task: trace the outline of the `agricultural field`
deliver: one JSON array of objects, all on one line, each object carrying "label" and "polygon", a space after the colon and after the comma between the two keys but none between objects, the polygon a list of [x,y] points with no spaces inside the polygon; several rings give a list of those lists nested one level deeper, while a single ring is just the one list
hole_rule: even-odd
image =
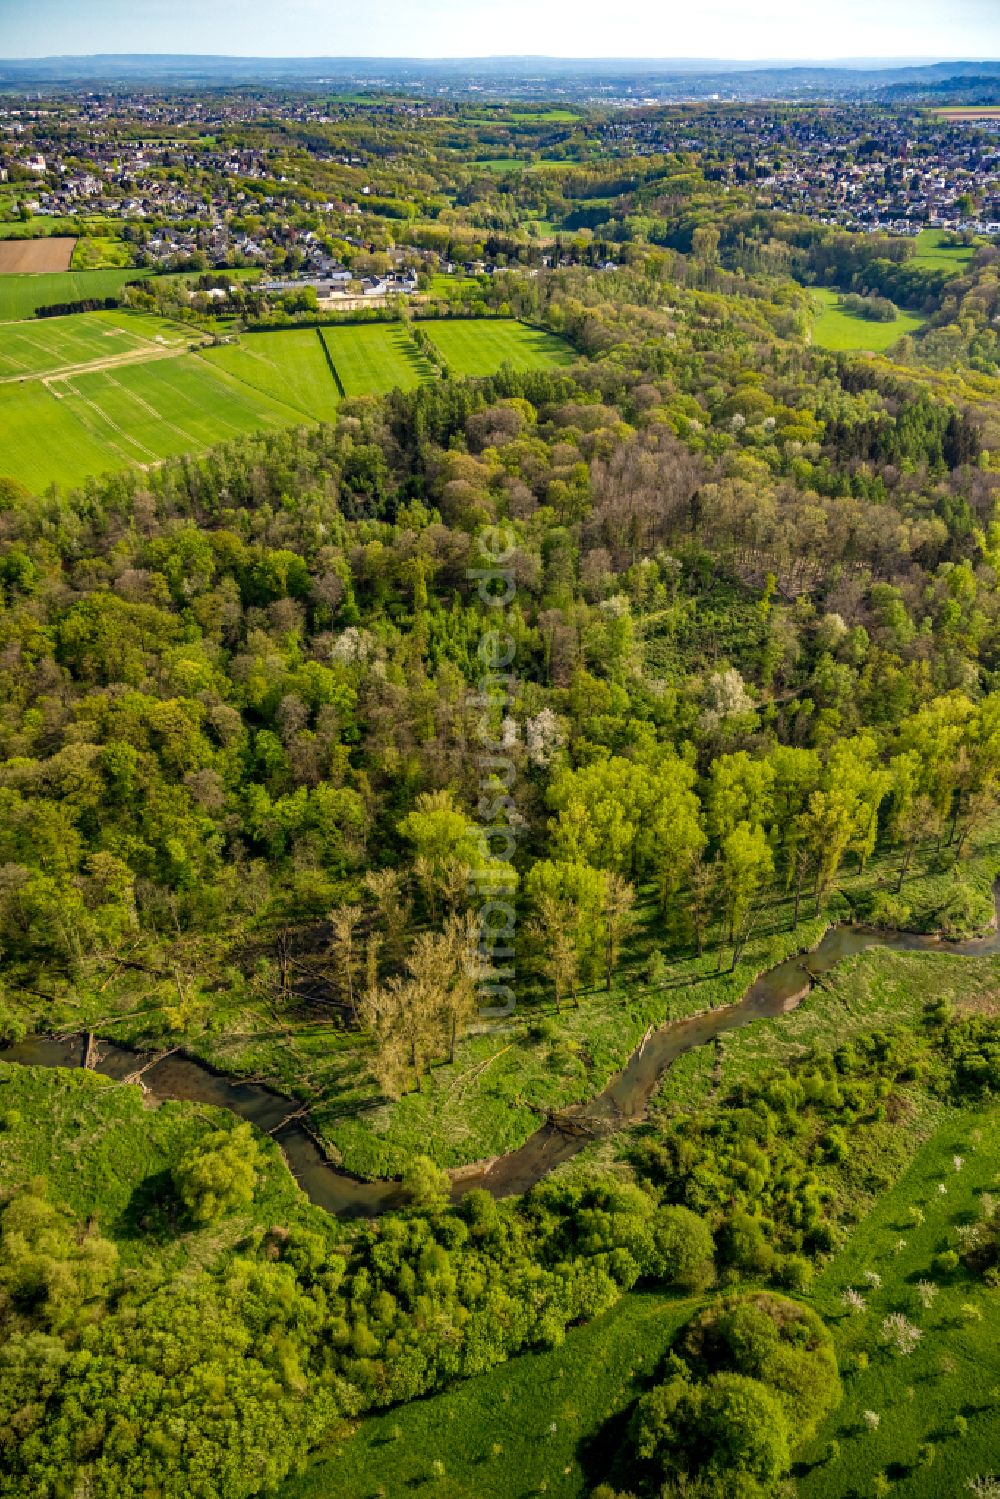
[{"label": "agricultural field", "polygon": [[428,335],[447,363],[452,375],[479,377],[494,374],[504,363],[518,370],[542,369],[573,363],[574,355],[569,345],[555,335],[507,319],[472,319],[439,322],[427,327]]},{"label": "agricultural field", "polygon": [[831,288],[811,288],[811,295],[818,305],[816,318],[812,327],[812,340],[815,345],[836,352],[851,351],[883,353],[905,334],[918,332],[924,325],[926,319],[916,314],[903,312],[892,322],[876,322],[847,311],[840,305],[841,293]]},{"label": "agricultural field", "polygon": [[52,236],[44,239],[10,239],[0,241],[0,275],[15,274],[55,273],[69,271],[77,239],[63,236]]},{"label": "agricultural field", "polygon": [[202,357],[209,363],[250,387],[295,408],[308,418],[318,420],[333,420],[339,396],[319,330],[312,328],[298,330],[281,331],[244,335],[239,343],[208,348],[202,351]]},{"label": "agricultural field", "polygon": [[[907,1174],[881,1200],[815,1284],[812,1301],[833,1329],[845,1382],[845,1398],[804,1454],[798,1477],[800,1499],[846,1499],[846,1495],[879,1493],[878,1476],[886,1474],[898,1499],[933,1499],[965,1493],[968,1479],[997,1471],[996,1413],[1000,1400],[1000,1296],[960,1264],[950,1268],[935,1257],[957,1247],[961,1229],[979,1218],[983,1201],[1000,1183],[1000,1108],[952,1114],[919,1152]],[[885,1318],[901,1312],[920,1333],[914,1351],[904,1354],[887,1349],[881,1328]],[[842,1298],[851,1291],[861,1296],[864,1305],[849,1313]],[[828,1457],[830,1442],[840,1444],[837,1457]]]},{"label": "agricultural field", "polygon": [[[339,397],[337,376],[347,396],[380,394],[397,387],[409,390],[435,373],[401,325],[382,324],[296,329],[243,335],[241,341],[189,351],[192,333],[185,325],[142,313],[117,310],[0,323],[0,419],[7,435],[2,472],[36,490],[54,482],[73,485],[92,473],[136,463],[149,464],[173,454],[198,451],[248,431],[334,419]],[[510,321],[478,320],[454,325],[436,324],[433,336],[446,344],[448,361],[456,375],[493,373],[505,361],[526,369],[569,360],[562,341]],[[86,279],[124,274],[112,271],[19,280]]]},{"label": "agricultural field", "polygon": [[[142,279],[147,273],[140,270],[110,269],[71,271],[67,270],[48,274],[14,274],[0,275],[0,322],[31,318],[38,308],[55,304],[97,298],[116,297],[126,283]],[[0,245],[0,254],[5,246]]]},{"label": "agricultural field", "polygon": [[60,317],[0,324],[0,383],[51,373],[57,370],[86,365],[97,365],[129,355],[147,354],[150,358],[166,349],[185,346],[191,341],[191,330],[180,324],[152,316],[124,311],[101,311]]},{"label": "agricultural field", "polygon": [[934,111],[935,117],[946,120],[958,122],[967,120],[972,121],[988,120],[1000,118],[1000,107],[993,105],[981,106],[950,106],[939,108]]},{"label": "agricultural field", "polygon": [[302,423],[304,413],[236,379],[197,355],[186,355],[132,363],[47,383],[39,379],[0,386],[0,429],[5,433],[2,472],[37,492],[54,482],[70,487],[94,473],[138,464],[149,465],[172,455],[203,451],[212,445],[261,429],[274,429]]},{"label": "agricultural field", "polygon": [[383,394],[395,388],[411,389],[434,374],[432,367],[416,347],[402,325],[386,324],[321,328],[321,335],[347,397]]}]

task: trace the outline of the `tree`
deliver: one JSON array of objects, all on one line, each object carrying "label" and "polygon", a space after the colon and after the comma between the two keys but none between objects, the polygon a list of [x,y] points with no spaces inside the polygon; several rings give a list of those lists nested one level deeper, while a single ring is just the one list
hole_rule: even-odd
[{"label": "tree", "polygon": [[447,1173],[425,1154],[414,1157],[404,1174],[403,1185],[413,1208],[420,1212],[436,1212],[448,1207],[451,1195],[451,1181]]},{"label": "tree", "polygon": [[462,811],[455,807],[452,792],[444,790],[419,795],[414,809],[399,822],[398,831],[413,845],[415,852],[414,866],[432,918],[436,918],[439,899],[444,892],[453,888],[455,864],[463,866],[467,873],[487,856],[479,829]]},{"label": "tree", "polygon": [[686,907],[694,932],[698,955],[702,957],[706,938],[717,903],[720,883],[720,861],[718,855],[711,861],[700,859],[695,863],[690,876]]},{"label": "tree", "polygon": [[408,971],[429,997],[428,1006],[436,1011],[443,1046],[447,1047],[449,1061],[454,1065],[458,1038],[475,1010],[475,982],[477,974],[478,929],[473,916],[451,917],[440,935],[422,934],[417,938],[407,962]]},{"label": "tree", "polygon": [[577,993],[580,963],[577,930],[579,923],[578,913],[568,900],[543,892],[536,899],[536,917],[531,929],[539,945],[542,970],[551,983],[556,1012],[560,1013],[563,1000],[568,992],[572,994],[575,1004],[579,1005]]},{"label": "tree", "polygon": [[211,1133],[183,1157],[174,1170],[174,1186],[180,1201],[195,1223],[209,1223],[252,1202],[256,1185],[259,1151],[250,1124],[240,1123],[232,1128]]},{"label": "tree", "polygon": [[674,755],[650,752],[643,760],[629,760],[617,756],[556,775],[549,791],[549,801],[558,814],[551,825],[555,857],[568,862],[587,863],[597,868],[635,877],[657,869],[664,905],[677,888],[705,840],[700,826],[698,801],[693,789],[695,776],[691,767]]},{"label": "tree", "polygon": [[363,916],[363,909],[357,905],[348,905],[334,910],[330,914],[332,934],[328,949],[336,964],[333,977],[336,988],[343,996],[352,1017],[357,1018],[356,984],[362,961],[362,950],[358,935],[358,929]]},{"label": "tree", "polygon": [[605,932],[605,970],[606,988],[610,992],[614,972],[618,959],[622,942],[631,925],[635,900],[635,888],[616,873],[612,872],[606,877],[603,902],[601,908]]},{"label": "tree", "polygon": [[925,795],[917,795],[896,819],[897,834],[902,844],[902,856],[895,887],[896,895],[901,892],[915,852],[920,843],[940,831],[941,819],[930,797]]},{"label": "tree", "polygon": [[478,933],[473,918],[452,917],[442,932],[419,933],[406,960],[404,974],[391,976],[383,985],[369,983],[359,1005],[359,1019],[372,1037],[372,1073],[391,1098],[400,1096],[411,1083],[419,1090],[428,1067],[446,1053],[454,1063],[458,1038],[474,1009]]},{"label": "tree", "polygon": [[657,1272],[663,1280],[689,1292],[702,1291],[714,1281],[714,1242],[710,1228],[703,1218],[684,1206],[666,1206],[659,1209],[654,1220],[653,1234]]},{"label": "tree", "polygon": [[638,1455],[654,1464],[661,1477],[682,1477],[726,1480],[741,1476],[763,1485],[774,1485],[790,1467],[790,1434],[787,1418],[776,1395],[762,1382],[737,1373],[722,1372],[713,1374],[703,1383],[695,1383],[681,1373],[640,1398],[629,1430]]},{"label": "tree", "polygon": [[405,937],[412,911],[412,898],[407,894],[405,874],[397,869],[369,870],[364,877],[364,886],[374,902],[378,919],[382,922],[389,962],[398,962],[402,960]]},{"label": "tree", "polygon": [[744,821],[739,823],[721,842],[721,877],[724,894],[728,940],[734,944],[733,968],[738,960],[738,954],[748,935],[748,926],[761,885],[773,874],[773,856],[762,828]]}]

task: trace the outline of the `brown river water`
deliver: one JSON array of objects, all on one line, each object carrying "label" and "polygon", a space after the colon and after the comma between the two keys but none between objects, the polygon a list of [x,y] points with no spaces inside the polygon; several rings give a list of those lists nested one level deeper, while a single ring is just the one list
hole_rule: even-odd
[{"label": "brown river water", "polygon": [[[844,959],[877,946],[898,951],[935,951],[967,957],[1000,953],[1000,924],[990,935],[955,943],[910,933],[845,926],[830,928],[815,949],[784,961],[759,976],[738,1003],[667,1023],[652,1033],[596,1098],[565,1111],[562,1124],[546,1121],[520,1148],[492,1161],[467,1167],[455,1173],[454,1196],[482,1187],[498,1198],[523,1193],[561,1163],[581,1151],[590,1139],[641,1119],[660,1077],[680,1054],[761,1018],[779,1016],[795,1008],[811,989],[815,977],[825,975]],[[151,1063],[141,1079],[148,1095],[155,1101],[178,1100],[222,1106],[274,1136],[302,1189],[315,1204],[342,1217],[375,1217],[404,1205],[407,1197],[399,1180],[363,1181],[332,1165],[300,1119],[285,1122],[297,1107],[296,1102],[262,1085],[232,1079],[177,1051]],[[79,1036],[60,1038],[40,1036],[0,1051],[2,1060],[36,1066],[83,1067],[87,1040]],[[96,1071],[123,1080],[155,1055],[101,1040]]]}]

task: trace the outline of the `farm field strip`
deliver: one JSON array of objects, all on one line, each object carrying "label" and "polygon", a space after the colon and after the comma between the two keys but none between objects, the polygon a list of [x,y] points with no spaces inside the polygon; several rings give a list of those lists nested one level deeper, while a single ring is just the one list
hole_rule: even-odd
[{"label": "farm field strip", "polygon": [[323,342],[336,369],[346,397],[386,393],[395,388],[410,390],[433,375],[432,366],[416,348],[402,326],[389,324],[372,324],[350,327],[325,327],[320,330]]},{"label": "farm field strip", "polygon": [[97,298],[116,297],[126,283],[144,278],[148,273],[138,270],[103,269],[88,271],[68,271],[45,274],[0,274],[0,323],[32,317],[38,308],[56,304]]},{"label": "farm field strip", "polygon": [[496,319],[456,320],[424,325],[430,338],[456,376],[487,376],[495,373],[504,363],[520,371],[540,369],[573,363],[574,355],[569,345],[553,334],[527,326],[514,320]]},{"label": "farm field strip", "polygon": [[238,344],[224,345],[204,349],[200,354],[209,364],[256,390],[281,401],[310,419],[333,420],[338,402],[338,391],[318,330],[313,327],[294,330],[245,335]]},{"label": "farm field strip", "polygon": [[75,237],[53,236],[40,239],[9,239],[0,241],[0,275],[13,274],[60,273],[69,271],[75,247],[77,242]]},{"label": "farm field strip", "polygon": [[102,311],[48,319],[0,324],[0,379],[36,377],[102,363],[129,354],[154,356],[170,348],[183,348],[190,336],[188,330],[162,319],[134,313]]},{"label": "farm field strip", "polygon": [[203,451],[217,443],[249,433],[297,425],[306,420],[302,412],[246,385],[198,356],[180,353],[175,358],[158,358],[85,373],[49,383],[39,379],[0,386],[0,430],[5,434],[0,471],[38,492],[54,482],[72,486],[92,474],[139,463],[155,463],[167,457]]}]

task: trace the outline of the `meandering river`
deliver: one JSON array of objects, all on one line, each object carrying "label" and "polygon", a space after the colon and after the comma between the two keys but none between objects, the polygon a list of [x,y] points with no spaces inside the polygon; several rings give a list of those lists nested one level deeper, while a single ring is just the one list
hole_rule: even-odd
[{"label": "meandering river", "polygon": [[[455,1172],[454,1196],[482,1187],[498,1197],[524,1193],[559,1164],[582,1150],[590,1138],[641,1119],[660,1077],[680,1054],[763,1017],[775,1017],[794,1009],[812,988],[814,980],[853,955],[878,946],[899,951],[936,951],[962,956],[982,956],[1000,952],[1000,923],[990,935],[952,944],[917,934],[852,927],[830,928],[815,949],[784,961],[759,976],[736,1004],[668,1022],[652,1033],[596,1098],[567,1110],[563,1117],[569,1127],[547,1121],[520,1148],[500,1158]],[[96,1070],[120,1081],[145,1066],[141,1081],[152,1099],[206,1103],[227,1109],[274,1135],[302,1189],[315,1204],[342,1217],[375,1217],[404,1205],[406,1195],[399,1181],[362,1181],[332,1164],[295,1113],[296,1102],[262,1085],[232,1079],[177,1051],[159,1058],[109,1041],[99,1041]],[[86,1038],[33,1037],[0,1052],[3,1060],[36,1066],[83,1067],[86,1059]]]}]

